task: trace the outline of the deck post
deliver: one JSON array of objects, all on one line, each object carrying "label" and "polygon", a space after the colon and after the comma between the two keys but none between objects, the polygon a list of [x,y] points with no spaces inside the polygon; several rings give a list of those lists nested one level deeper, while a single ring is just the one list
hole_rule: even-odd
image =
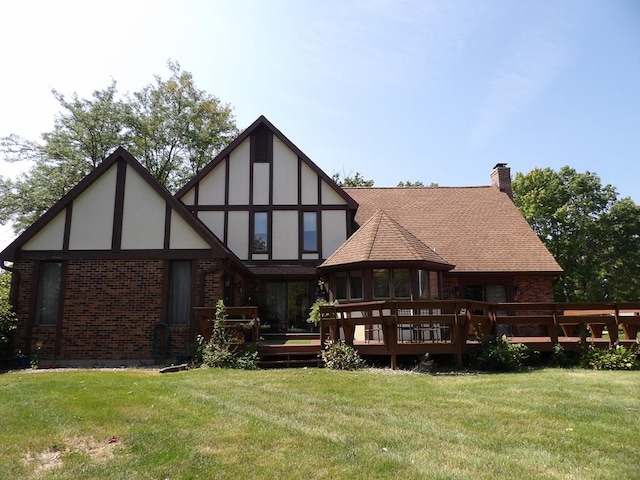
[{"label": "deck post", "polygon": [[460,309],[456,303],[455,310],[455,321],[452,327],[452,333],[454,346],[456,353],[457,362],[460,367],[463,363],[463,354],[469,325],[467,316],[468,309],[464,314],[460,315]]}]

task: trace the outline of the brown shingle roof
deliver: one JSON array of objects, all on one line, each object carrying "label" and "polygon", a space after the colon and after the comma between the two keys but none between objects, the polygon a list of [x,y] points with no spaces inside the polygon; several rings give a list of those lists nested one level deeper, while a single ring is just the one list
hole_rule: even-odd
[{"label": "brown shingle roof", "polygon": [[323,263],[320,267],[330,267],[339,265],[356,264],[364,262],[420,262],[432,265],[436,264],[445,269],[450,269],[454,266],[448,264],[414,235],[401,226],[382,210],[378,210],[337,250]]},{"label": "brown shingle roof", "polygon": [[494,272],[561,273],[562,269],[530,227],[508,196],[493,187],[438,187],[434,188],[344,188],[359,204],[355,221],[362,226],[381,208],[393,219],[448,263],[456,266],[452,272]]}]

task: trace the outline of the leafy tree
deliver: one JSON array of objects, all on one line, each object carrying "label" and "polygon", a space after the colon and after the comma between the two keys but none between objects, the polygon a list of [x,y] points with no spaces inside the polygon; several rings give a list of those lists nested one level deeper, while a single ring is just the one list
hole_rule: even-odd
[{"label": "leafy tree", "polygon": [[182,71],[178,63],[169,61],[170,76],[166,81],[156,75],[155,81],[138,92],[119,98],[115,80],[106,89],[94,91],[90,98],[81,100],[75,92],[69,100],[53,89],[53,94],[63,110],[55,119],[53,130],[42,134],[39,143],[13,135],[0,139],[0,153],[8,162],[27,161],[32,167],[16,180],[0,177],[0,224],[12,223],[16,232],[23,230],[40,216],[89,172],[98,165],[118,146],[123,145],[144,165],[157,180],[171,191],[175,191],[189,178],[198,171],[238,134],[230,105],[222,104],[218,98],[197,88],[190,73]]},{"label": "leafy tree", "polygon": [[172,74],[167,81],[156,75],[154,84],[150,84],[128,98],[127,107],[128,112],[127,125],[131,138],[128,147],[133,155],[138,158],[157,180],[171,191],[175,191],[203,167],[238,134],[230,106],[222,104],[218,98],[197,88],[190,73],[181,71],[179,63],[169,61],[168,66]]},{"label": "leafy tree", "polygon": [[16,327],[16,317],[9,302],[9,298],[11,279],[11,274],[6,271],[0,271],[0,346],[8,343],[10,334]]},{"label": "leafy tree", "polygon": [[640,278],[638,274],[640,270],[640,206],[636,204],[629,198],[625,198],[613,204],[609,212],[600,219],[601,243],[601,254],[602,262],[605,267],[601,271],[601,277],[598,285],[602,285],[605,298],[615,300],[637,301],[640,297]]},{"label": "leafy tree", "polygon": [[55,118],[53,131],[42,133],[42,143],[35,142],[13,135],[0,139],[0,151],[6,161],[15,162],[25,161],[31,163],[31,169],[15,180],[0,177],[0,223],[12,223],[15,231],[19,232],[31,224],[103,160],[120,144],[126,144],[126,136],[123,118],[125,109],[123,103],[116,100],[116,83],[112,82],[105,90],[93,92],[91,99],[79,99],[76,93],[69,102],[63,95],[54,90],[53,95],[63,108],[63,112]]},{"label": "leafy tree", "polygon": [[566,165],[557,172],[549,168],[535,169],[527,174],[517,173],[513,182],[514,202],[564,270],[565,274],[562,280],[556,284],[555,296],[557,301],[613,301],[636,300],[640,292],[640,280],[637,276],[640,254],[640,208],[629,199],[618,200],[615,188],[610,185],[602,185],[599,176],[590,172],[580,173]]},{"label": "leafy tree", "polygon": [[354,175],[337,172],[332,175],[333,181],[341,187],[373,187],[375,181],[364,179],[360,173],[356,172]]},{"label": "leafy tree", "polygon": [[405,181],[401,181],[396,185],[399,187],[423,187],[425,186],[423,182],[418,180],[418,181],[413,182],[409,181],[403,182]]},{"label": "leafy tree", "polygon": [[434,183],[434,182],[430,183],[428,186],[423,183],[423,182],[418,180],[418,181],[413,182],[409,181],[403,182],[405,181],[400,181],[397,185],[397,187],[429,187],[429,188],[438,187],[438,183]]}]

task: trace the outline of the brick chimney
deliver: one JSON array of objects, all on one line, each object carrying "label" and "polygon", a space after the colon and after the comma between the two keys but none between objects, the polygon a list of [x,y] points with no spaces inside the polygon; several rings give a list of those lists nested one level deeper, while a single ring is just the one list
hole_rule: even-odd
[{"label": "brick chimney", "polygon": [[494,166],[494,168],[491,174],[491,186],[498,188],[502,192],[506,193],[509,197],[509,198],[513,200],[513,193],[511,183],[510,169],[506,163],[499,163]]}]

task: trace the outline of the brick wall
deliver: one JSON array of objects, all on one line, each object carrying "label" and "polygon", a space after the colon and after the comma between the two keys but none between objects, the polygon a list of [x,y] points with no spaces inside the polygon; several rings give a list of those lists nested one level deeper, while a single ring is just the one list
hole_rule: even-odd
[{"label": "brick wall", "polygon": [[[13,347],[31,355],[36,353],[44,361],[125,361],[150,360],[154,358],[154,344],[163,344],[165,330],[156,325],[163,320],[162,316],[164,260],[106,260],[66,260],[66,280],[62,323],[55,326],[28,326],[33,316],[31,311],[32,299],[36,295],[37,281],[34,277],[35,262],[16,261],[14,265],[19,279],[12,294],[15,300],[14,307],[20,319]],[[222,294],[222,271],[215,268],[222,264],[218,259],[197,260],[196,289],[196,298],[205,299],[205,305],[213,305]],[[186,353],[198,328],[194,326],[171,326],[169,330],[171,345],[170,358]],[[202,273],[215,269],[214,273]]]},{"label": "brick wall", "polygon": [[[520,303],[537,302],[553,302],[553,279],[549,276],[544,276],[522,275],[494,282],[500,284],[506,284],[510,288],[518,287],[518,293],[512,293],[512,298],[509,300]],[[464,294],[462,285],[466,279],[461,279],[456,276],[445,276],[443,279],[443,298],[446,300],[461,299]],[[535,325],[525,325],[515,326],[510,327],[512,335],[517,336],[546,336],[548,333],[546,327]],[[470,283],[478,284],[489,283],[480,279],[477,279]],[[522,315],[530,314],[534,312],[521,312]],[[456,295],[456,288],[458,288],[458,295]]]},{"label": "brick wall", "polygon": [[215,307],[216,302],[223,297],[223,266],[221,260],[213,259],[202,259],[197,262],[197,291],[196,296],[199,306]]}]

